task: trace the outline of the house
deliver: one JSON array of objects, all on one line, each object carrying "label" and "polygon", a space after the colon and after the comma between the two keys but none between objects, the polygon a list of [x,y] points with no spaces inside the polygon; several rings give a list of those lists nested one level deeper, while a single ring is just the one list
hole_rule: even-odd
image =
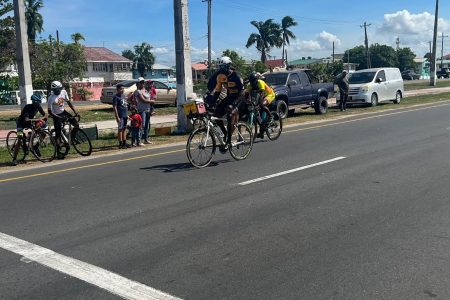
[{"label": "house", "polygon": [[[176,77],[175,79],[174,74],[175,73],[173,68],[162,64],[155,63],[154,65],[153,63],[152,69],[147,72],[143,77],[147,79],[151,79],[156,80],[167,83],[176,81]],[[141,75],[136,69],[134,72],[133,70],[133,78],[136,79],[142,76]]]},{"label": "house", "polygon": [[5,77],[7,76],[12,77],[18,77],[18,73],[17,64],[13,63],[5,66],[1,68],[0,69],[0,76]]},{"label": "house", "polygon": [[285,60],[283,59],[275,59],[271,60],[267,60],[265,63],[266,66],[271,70],[277,69],[275,68],[281,69],[286,67]]},{"label": "house", "polygon": [[418,73],[421,75],[421,79],[429,79],[430,77],[430,63],[427,58],[417,57],[413,60],[416,64],[417,68],[416,68]]},{"label": "house", "polygon": [[192,64],[192,76],[194,81],[197,82],[202,81],[206,81],[207,79],[208,65],[207,61],[205,62],[201,62]]},{"label": "house", "polygon": [[289,62],[289,66],[290,68],[303,69],[309,69],[314,65],[323,63],[322,59],[308,58],[301,58],[303,59],[299,59],[292,61]]}]

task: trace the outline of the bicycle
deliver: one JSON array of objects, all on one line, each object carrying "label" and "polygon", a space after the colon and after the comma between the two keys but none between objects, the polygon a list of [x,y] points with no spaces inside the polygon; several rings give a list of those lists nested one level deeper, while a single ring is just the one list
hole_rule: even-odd
[{"label": "bicycle", "polygon": [[233,125],[233,129],[231,137],[231,142],[228,146],[225,141],[226,138],[223,134],[216,121],[226,121],[226,118],[219,118],[212,116],[212,112],[206,112],[201,114],[195,114],[189,113],[188,118],[192,120],[198,120],[196,123],[198,127],[192,131],[192,132],[189,136],[186,147],[186,151],[189,162],[195,167],[200,168],[207,167],[211,162],[215,154],[217,146],[222,153],[229,152],[232,157],[236,160],[243,160],[247,158],[251,152],[253,147],[253,136],[250,128],[245,122],[238,122]]},{"label": "bicycle", "polygon": [[16,160],[20,162],[24,161],[30,151],[36,159],[42,162],[51,162],[56,156],[56,145],[55,141],[48,130],[41,124],[36,124],[43,121],[37,119],[31,121],[33,125],[32,128],[26,128],[20,136],[17,131],[10,131],[7,135],[6,141],[8,152],[14,160],[14,153],[17,143],[20,143],[17,155]]},{"label": "bicycle", "polygon": [[282,132],[283,124],[282,119],[276,111],[272,111],[268,118],[266,111],[261,113],[260,98],[261,97],[260,93],[252,92],[249,99],[248,104],[248,108],[249,112],[247,116],[247,123],[254,133],[252,138],[257,139],[259,129],[263,128],[266,135],[272,141],[277,140],[280,136]]},{"label": "bicycle", "polygon": [[[76,152],[82,156],[89,156],[92,152],[92,144],[88,136],[85,131],[78,126],[74,127],[69,120],[73,118],[79,123],[80,119],[81,119],[79,115],[73,116],[63,119],[62,126],[61,135],[59,141],[56,140],[56,130],[52,128],[51,133],[57,143],[57,153],[59,158],[64,158],[69,153],[71,144],[76,151]],[[67,123],[68,123],[70,129],[66,130]]]}]

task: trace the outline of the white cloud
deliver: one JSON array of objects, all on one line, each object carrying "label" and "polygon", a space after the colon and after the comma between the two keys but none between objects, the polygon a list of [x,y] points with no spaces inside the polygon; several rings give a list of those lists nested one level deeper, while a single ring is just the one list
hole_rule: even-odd
[{"label": "white cloud", "polygon": [[157,47],[150,50],[155,54],[166,54],[170,52],[170,50],[168,48],[164,47]]},{"label": "white cloud", "polygon": [[291,47],[295,48],[293,49],[309,52],[320,50],[322,50],[322,46],[320,44],[317,40],[296,40],[295,42],[291,44]]},{"label": "white cloud", "polygon": [[341,45],[341,41],[337,36],[332,34],[325,31],[322,31],[318,36],[318,40],[322,46],[322,47],[327,49],[331,49],[332,47],[333,42],[334,42],[336,47]]},{"label": "white cloud", "polygon": [[118,48],[123,49],[130,49],[132,48],[130,44],[126,43],[118,43],[117,46]]}]

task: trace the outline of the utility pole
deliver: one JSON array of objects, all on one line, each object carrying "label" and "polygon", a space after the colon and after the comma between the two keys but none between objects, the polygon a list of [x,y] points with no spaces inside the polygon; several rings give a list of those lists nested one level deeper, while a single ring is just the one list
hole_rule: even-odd
[{"label": "utility pole", "polygon": [[347,62],[348,66],[347,64],[347,70],[349,74],[350,68],[350,50],[348,50],[347,53]]},{"label": "utility pole", "polygon": [[370,58],[369,45],[367,31],[367,27],[371,26],[371,24],[367,24],[365,21],[364,24],[359,27],[364,28],[365,34],[365,44],[366,50],[367,64],[367,68],[371,68],[371,62]]},{"label": "utility pole", "polygon": [[335,59],[335,43],[333,40],[333,45],[332,46],[333,50],[332,55],[332,63],[334,63]]},{"label": "utility pole", "polygon": [[442,70],[443,66],[444,48],[444,38],[449,37],[448,35],[445,35],[445,37],[443,31],[442,34],[440,38],[442,39],[441,54],[441,63],[440,67]]},{"label": "utility pole", "polygon": [[430,58],[431,60],[432,50],[432,41],[429,41],[429,52]]},{"label": "utility pole", "polygon": [[430,85],[432,86],[436,86],[436,61],[437,41],[438,22],[439,10],[439,0],[436,0],[435,17],[434,27],[433,40],[433,44],[431,57],[430,66]]},{"label": "utility pole", "polygon": [[397,37],[396,42],[396,50],[398,51],[400,48],[400,39],[401,38]]},{"label": "utility pole", "polygon": [[189,31],[188,12],[188,0],[174,0],[174,16],[175,38],[176,60],[177,95],[178,119],[177,117],[178,124],[177,133],[184,133],[188,131],[188,121],[184,113],[182,105],[186,103],[188,98],[193,98],[193,87],[191,61],[191,51]]},{"label": "utility pole", "polygon": [[208,6],[208,15],[207,19],[208,31],[207,37],[208,35],[208,76],[212,75],[211,74],[212,63],[211,58],[211,51],[212,53],[211,44],[211,24],[212,6],[212,0],[202,0],[202,2],[207,2]]},{"label": "utility pole", "polygon": [[14,0],[14,18],[15,22],[16,42],[16,58],[18,66],[19,78],[19,84],[21,105],[22,109],[27,103],[31,103],[31,97],[33,93],[33,90],[31,74],[31,69],[29,55],[28,41],[27,30],[27,25],[25,19],[25,8],[24,1],[20,0]]}]

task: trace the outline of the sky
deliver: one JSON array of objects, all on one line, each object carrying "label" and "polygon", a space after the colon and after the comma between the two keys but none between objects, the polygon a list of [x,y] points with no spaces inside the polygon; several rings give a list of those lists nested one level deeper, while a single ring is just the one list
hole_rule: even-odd
[{"label": "sky", "polygon": [[[247,60],[256,59],[260,57],[254,46],[249,48],[245,47],[249,35],[257,31],[250,21],[264,21],[271,18],[278,22],[285,16],[291,16],[298,22],[298,26],[291,28],[296,36],[288,48],[288,59],[292,60],[304,57],[329,57],[332,52],[332,42],[336,44],[336,53],[344,53],[346,49],[364,44],[364,30],[359,26],[366,22],[371,25],[368,29],[369,43],[387,44],[394,47],[398,36],[402,47],[410,47],[418,56],[422,56],[429,51],[429,43],[432,39],[435,4],[434,0],[267,0],[212,0],[212,43],[213,59],[219,57],[224,49],[231,49],[236,51]],[[175,62],[173,0],[44,0],[44,7],[41,11],[44,18],[44,31],[40,37],[45,38],[59,30],[61,40],[68,42],[72,33],[79,32],[86,37],[85,46],[104,46],[119,53],[145,41],[150,44],[156,57],[156,62],[173,66]],[[192,52],[192,62],[207,60],[207,4],[201,0],[189,0],[189,24]],[[440,1],[439,32],[450,33],[450,0]],[[450,38],[444,38],[444,54],[450,53]],[[281,58],[281,49],[274,49],[269,53],[274,58]],[[442,40],[438,39],[438,51]]]}]

